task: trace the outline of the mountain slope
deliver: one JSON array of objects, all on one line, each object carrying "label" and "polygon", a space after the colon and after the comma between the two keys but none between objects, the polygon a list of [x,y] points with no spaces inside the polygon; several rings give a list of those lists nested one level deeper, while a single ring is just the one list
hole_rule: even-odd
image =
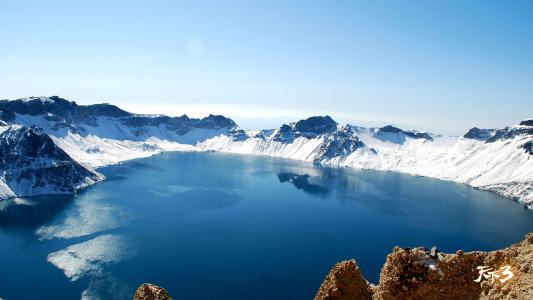
[{"label": "mountain slope", "polygon": [[41,129],[34,126],[28,128],[20,125],[4,127],[0,137],[0,169],[1,173],[0,182],[0,198],[6,198],[18,196],[32,196],[48,194],[72,194],[78,189],[102,180],[103,176],[86,168],[71,158],[65,151],[58,147],[48,135]]}]

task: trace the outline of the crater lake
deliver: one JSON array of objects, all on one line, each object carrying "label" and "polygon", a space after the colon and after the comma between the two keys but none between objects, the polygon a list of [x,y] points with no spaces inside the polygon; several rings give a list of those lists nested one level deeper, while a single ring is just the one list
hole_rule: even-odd
[{"label": "crater lake", "polygon": [[498,249],[520,241],[526,233],[533,231],[533,212],[513,201],[489,192],[481,191],[456,183],[398,173],[323,167],[297,161],[274,158],[207,152],[171,152],[98,169],[107,179],[72,196],[53,196],[0,200],[0,299],[131,299],[140,284],[148,282],[163,286],[175,299],[312,299],[324,278],[337,261],[355,258],[365,277],[376,283],[386,256],[394,247],[435,246],[444,252]]}]

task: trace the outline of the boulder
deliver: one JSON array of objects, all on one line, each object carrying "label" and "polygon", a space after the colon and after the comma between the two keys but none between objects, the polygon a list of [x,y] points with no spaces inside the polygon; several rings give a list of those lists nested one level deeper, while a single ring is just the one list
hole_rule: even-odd
[{"label": "boulder", "polygon": [[348,260],[337,263],[327,276],[319,289],[317,294],[314,299],[317,300],[329,300],[352,299],[371,299],[372,291],[370,284],[364,279],[360,270],[354,259]]},{"label": "boulder", "polygon": [[137,289],[134,298],[134,300],[171,300],[171,299],[167,291],[163,288],[153,284],[148,283],[144,283]]}]

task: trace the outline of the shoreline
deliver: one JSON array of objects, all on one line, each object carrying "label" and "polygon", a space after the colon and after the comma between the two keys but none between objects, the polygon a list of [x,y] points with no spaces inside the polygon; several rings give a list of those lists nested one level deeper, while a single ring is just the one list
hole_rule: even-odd
[{"label": "shoreline", "polygon": [[[165,153],[176,152],[185,153],[189,152],[222,153],[236,155],[247,155],[255,157],[265,157],[278,158],[308,163],[317,167],[340,168],[345,168],[355,170],[382,172],[391,172],[418,177],[422,177],[427,178],[460,184],[481,191],[489,192],[515,202],[526,209],[533,210],[533,201],[529,202],[522,202],[520,197],[506,192],[516,186],[525,185],[529,188],[533,189],[533,183],[519,183],[511,184],[503,183],[486,186],[474,186],[464,182],[457,181],[452,179],[435,177],[426,175],[407,172],[399,170],[393,170],[358,167],[333,163],[328,163],[314,162],[309,160],[287,157],[280,155],[261,153],[244,153],[233,151],[216,150],[205,148],[199,148],[198,145],[194,146],[167,141],[164,141],[177,147],[176,149],[166,150],[162,149],[156,152],[144,152],[140,155],[127,158],[96,166],[87,161],[81,161],[73,157],[67,150],[63,149],[70,155],[72,159],[84,166],[88,169],[94,171],[103,176],[101,180],[77,188],[73,194],[43,194],[28,196],[15,196],[0,199],[0,201],[18,198],[23,198],[44,196],[51,195],[74,195],[78,192],[107,179],[97,170],[107,167],[126,163],[133,160],[142,159],[147,158]],[[490,186],[503,186],[507,187],[507,189],[498,189],[490,188]],[[138,141],[129,141],[133,143]],[[146,142],[137,142],[141,144]]]}]

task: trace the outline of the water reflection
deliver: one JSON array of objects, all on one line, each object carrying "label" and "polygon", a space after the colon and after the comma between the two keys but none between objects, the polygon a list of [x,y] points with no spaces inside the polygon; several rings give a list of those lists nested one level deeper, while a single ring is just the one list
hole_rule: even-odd
[{"label": "water reflection", "polygon": [[111,278],[108,272],[109,267],[135,255],[135,248],[125,235],[114,233],[134,219],[132,214],[120,206],[110,203],[109,194],[102,194],[97,187],[92,192],[82,193],[76,196],[69,209],[58,215],[55,219],[40,226],[35,232],[40,241],[49,243],[54,239],[63,239],[70,245],[65,248],[51,252],[47,256],[47,261],[62,271],[69,280],[74,281],[87,277],[89,286],[82,292],[82,299],[108,299],[109,293],[100,287],[104,282],[109,285],[108,288],[115,288],[116,292],[113,297],[125,299],[125,292],[130,288]]},{"label": "water reflection", "polygon": [[154,195],[158,197],[150,199],[160,207],[153,207],[154,210],[159,211],[161,206],[165,206],[164,212],[158,212],[161,216],[166,215],[173,216],[180,215],[201,213],[213,209],[223,209],[231,207],[235,205],[243,198],[237,189],[224,189],[196,187],[176,185],[168,185],[151,188],[147,191],[151,196]]},{"label": "water reflection", "polygon": [[80,197],[76,198],[71,209],[70,209],[56,222],[49,224],[44,224],[35,231],[40,240],[48,240],[56,238],[61,238],[65,239],[85,236],[116,228],[125,224],[132,217],[122,209],[106,202],[103,195],[93,191],[93,193],[87,193]]},{"label": "water reflection", "polygon": [[83,291],[81,296],[81,300],[109,299],[131,299],[133,290],[134,292],[136,287],[134,287],[113,275],[106,272],[103,276],[97,278],[93,278],[90,282],[88,288]]},{"label": "water reflection", "polygon": [[32,230],[50,221],[71,203],[73,196],[53,195],[55,196],[48,196],[25,198],[17,198],[0,201],[0,225],[4,228],[12,228]]},{"label": "water reflection", "polygon": [[133,251],[123,236],[107,234],[101,235],[85,242],[80,243],[69,246],[65,249],[48,254],[47,260],[52,264],[63,271],[66,277],[68,277],[71,281],[75,281],[87,275],[102,275],[105,266],[118,262],[133,255]]},{"label": "water reflection", "polygon": [[302,190],[307,193],[314,195],[324,196],[329,193],[329,189],[326,188],[320,185],[309,182],[310,175],[305,174],[285,173],[277,173],[278,178],[281,183],[288,182],[293,184],[297,189]]}]

